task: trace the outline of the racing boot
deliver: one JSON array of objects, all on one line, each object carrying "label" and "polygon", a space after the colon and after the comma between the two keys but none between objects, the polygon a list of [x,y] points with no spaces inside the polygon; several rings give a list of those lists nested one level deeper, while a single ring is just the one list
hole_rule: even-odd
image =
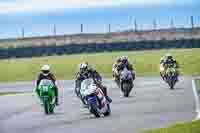
[{"label": "racing boot", "polygon": [[106,95],[106,99],[110,104],[112,101],[111,97],[107,96]]},{"label": "racing boot", "polygon": [[110,103],[112,102],[112,100],[107,94],[107,88],[105,86],[101,85],[98,87],[100,87],[104,94],[107,101]]}]

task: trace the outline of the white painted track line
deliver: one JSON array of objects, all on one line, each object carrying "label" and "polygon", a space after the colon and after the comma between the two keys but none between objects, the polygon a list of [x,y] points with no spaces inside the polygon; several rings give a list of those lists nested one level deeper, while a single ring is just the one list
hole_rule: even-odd
[{"label": "white painted track line", "polygon": [[195,120],[199,120],[200,118],[200,108],[199,97],[196,85],[195,80],[197,79],[193,79],[192,82],[192,87],[195,100],[195,103],[197,115],[195,119]]}]

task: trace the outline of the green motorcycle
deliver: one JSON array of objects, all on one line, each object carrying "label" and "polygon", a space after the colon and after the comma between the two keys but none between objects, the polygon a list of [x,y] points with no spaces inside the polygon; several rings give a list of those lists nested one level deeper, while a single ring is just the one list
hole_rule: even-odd
[{"label": "green motorcycle", "polygon": [[55,86],[52,81],[47,79],[43,79],[43,81],[42,79],[36,90],[36,92],[38,95],[41,101],[44,108],[45,115],[46,114],[48,114],[46,115],[54,113],[54,109],[56,105],[55,100]]},{"label": "green motorcycle", "polygon": [[177,71],[175,67],[171,66],[169,66],[166,71],[166,81],[170,88],[170,89],[174,89],[175,84],[176,84],[178,76],[177,78]]}]

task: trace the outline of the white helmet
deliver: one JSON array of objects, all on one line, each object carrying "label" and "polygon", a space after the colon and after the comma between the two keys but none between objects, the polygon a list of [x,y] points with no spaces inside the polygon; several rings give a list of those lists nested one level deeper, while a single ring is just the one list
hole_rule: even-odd
[{"label": "white helmet", "polygon": [[43,65],[41,69],[43,75],[46,76],[48,75],[50,70],[50,66],[48,65]]},{"label": "white helmet", "polygon": [[80,69],[86,69],[88,65],[86,63],[82,63],[81,65],[80,63]]}]

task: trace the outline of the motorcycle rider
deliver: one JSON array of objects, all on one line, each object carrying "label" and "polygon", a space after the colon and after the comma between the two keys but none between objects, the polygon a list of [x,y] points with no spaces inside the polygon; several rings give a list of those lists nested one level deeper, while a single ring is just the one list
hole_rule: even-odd
[{"label": "motorcycle rider", "polygon": [[[59,105],[58,100],[58,88],[56,84],[56,79],[54,75],[50,72],[50,66],[48,65],[43,65],[41,69],[41,72],[38,76],[36,84],[36,89],[40,83],[41,80],[46,79],[51,80],[53,82],[55,90],[55,94],[56,100],[55,98],[56,105]],[[39,94],[38,91],[37,93]],[[36,90],[37,92],[37,89]]]},{"label": "motorcycle rider", "polygon": [[118,75],[118,69],[117,71],[118,66],[121,62],[121,58],[119,57],[117,57],[116,62],[113,64],[112,69],[112,75],[115,82],[118,83],[119,79],[119,75],[118,77],[119,73]]},{"label": "motorcycle rider", "polygon": [[165,70],[164,63],[166,59],[166,55],[164,56],[160,59],[160,75],[163,80],[164,80],[165,76]]},{"label": "motorcycle rider", "polygon": [[117,75],[119,79],[119,75],[122,70],[126,67],[128,70],[132,72],[132,76],[134,81],[135,79],[135,75],[134,70],[132,64],[130,64],[127,56],[123,56],[120,58],[120,62],[117,67]]},{"label": "motorcycle rider", "polygon": [[[83,80],[91,78],[98,87],[101,88],[106,97],[109,102],[111,102],[112,101],[110,97],[109,97],[107,93],[107,89],[106,87],[102,85],[102,78],[98,72],[94,69],[90,67],[89,68],[88,62],[84,62],[80,64],[79,68],[79,72],[77,72],[76,77],[76,81],[79,81],[80,84]],[[76,89],[77,88],[79,88],[81,87],[77,84],[75,84]]]},{"label": "motorcycle rider", "polygon": [[[177,69],[179,68],[179,66],[176,60],[172,58],[174,57],[170,54],[166,54],[166,58],[163,62],[164,70],[165,75],[166,75],[166,71],[169,66],[170,66],[174,67],[177,71],[176,72],[176,77],[180,76],[179,75],[179,73]],[[178,78],[177,79],[178,81]]]}]

